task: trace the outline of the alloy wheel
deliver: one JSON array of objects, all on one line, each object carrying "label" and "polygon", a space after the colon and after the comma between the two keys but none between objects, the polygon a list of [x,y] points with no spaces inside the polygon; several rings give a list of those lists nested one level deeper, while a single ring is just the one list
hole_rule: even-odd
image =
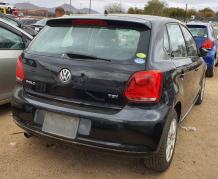
[{"label": "alloy wheel", "polygon": [[200,98],[201,96],[201,100],[203,100],[205,91],[205,87],[206,79],[205,77],[202,82],[202,88],[200,96],[201,94]]},{"label": "alloy wheel", "polygon": [[174,118],[171,123],[170,126],[170,128],[168,132],[167,142],[166,151],[166,160],[168,163],[171,159],[173,155],[174,150],[176,141],[177,129],[177,122],[175,118]]}]

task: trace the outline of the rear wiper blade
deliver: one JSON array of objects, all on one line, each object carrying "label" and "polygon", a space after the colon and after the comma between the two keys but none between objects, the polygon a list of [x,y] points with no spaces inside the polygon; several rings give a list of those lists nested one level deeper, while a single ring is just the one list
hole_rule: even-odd
[{"label": "rear wiper blade", "polygon": [[68,57],[73,58],[78,58],[87,59],[96,60],[111,61],[110,59],[100,58],[96,56],[88,55],[84,54],[70,53],[65,53]]}]

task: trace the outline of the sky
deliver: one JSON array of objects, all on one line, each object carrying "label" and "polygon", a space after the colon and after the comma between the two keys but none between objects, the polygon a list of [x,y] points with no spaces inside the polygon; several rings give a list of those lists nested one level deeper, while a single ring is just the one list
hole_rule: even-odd
[{"label": "sky", "polygon": [[[189,8],[193,8],[198,9],[206,7],[209,7],[215,10],[218,10],[218,0],[162,0],[165,1],[169,6],[178,7],[185,7],[185,4],[188,3]],[[148,0],[92,0],[92,5],[93,9],[99,11],[99,12],[103,12],[104,8],[107,4],[114,3],[118,3],[122,2],[122,6],[126,9],[131,6],[142,8],[146,4]],[[68,3],[71,1],[69,0],[0,0],[0,1],[4,1],[13,4],[21,2],[29,2],[39,6],[48,7],[54,7],[60,5],[64,3]],[[87,8],[89,5],[89,0],[72,0],[72,5],[76,7],[77,8]]]}]

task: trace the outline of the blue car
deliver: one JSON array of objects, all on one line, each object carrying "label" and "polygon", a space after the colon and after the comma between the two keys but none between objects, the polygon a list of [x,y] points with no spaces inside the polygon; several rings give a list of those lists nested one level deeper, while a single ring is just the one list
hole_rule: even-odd
[{"label": "blue car", "polygon": [[188,27],[194,37],[195,40],[198,48],[203,48],[208,50],[208,54],[204,57],[204,59],[207,64],[207,73],[206,73],[208,77],[213,77],[215,72],[215,70],[214,70],[217,63],[218,45],[217,36],[212,24],[208,23],[196,22],[191,22],[187,24]]}]

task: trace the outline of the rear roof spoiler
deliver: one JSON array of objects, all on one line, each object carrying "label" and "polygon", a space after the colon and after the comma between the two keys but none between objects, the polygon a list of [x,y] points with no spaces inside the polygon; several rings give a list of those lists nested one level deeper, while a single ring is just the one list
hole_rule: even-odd
[{"label": "rear roof spoiler", "polygon": [[133,29],[135,27],[146,27],[147,29],[151,29],[151,22],[147,20],[139,18],[129,17],[131,18],[120,16],[84,16],[78,16],[72,17],[68,16],[70,17],[59,18],[51,19],[47,21],[46,25],[51,26],[68,25],[74,20],[98,20],[110,22],[114,24],[119,25],[119,23],[125,24],[129,24],[132,25]]}]

